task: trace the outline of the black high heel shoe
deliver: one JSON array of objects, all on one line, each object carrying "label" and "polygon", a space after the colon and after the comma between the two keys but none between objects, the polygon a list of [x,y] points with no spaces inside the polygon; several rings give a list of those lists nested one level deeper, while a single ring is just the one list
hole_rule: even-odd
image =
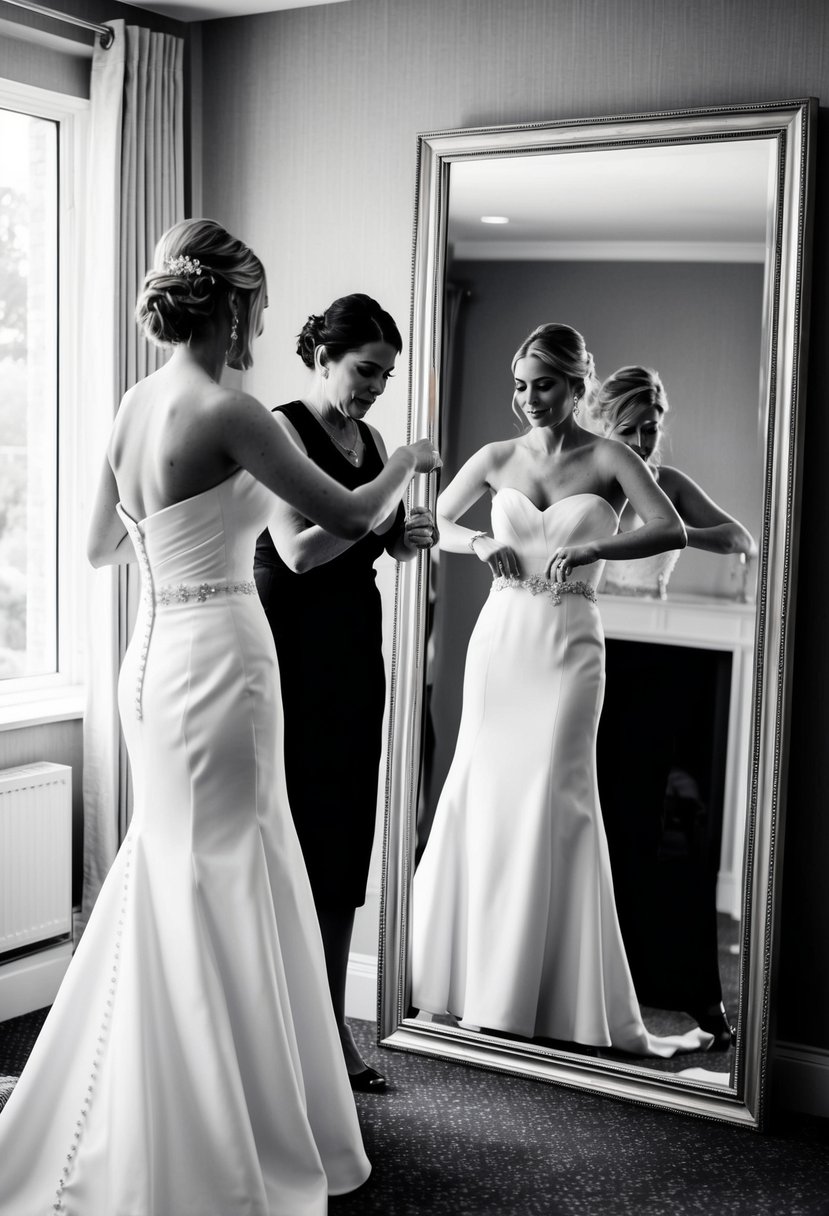
[{"label": "black high heel shoe", "polygon": [[363,1070],[355,1074],[349,1074],[350,1085],[354,1092],[383,1092],[387,1084],[385,1076],[367,1065]]},{"label": "black high heel shoe", "polygon": [[713,1035],[714,1040],[707,1050],[716,1052],[727,1051],[736,1041],[737,1028],[730,1024],[724,1007],[721,1002],[718,1009],[710,1008],[704,1011],[692,1010],[688,1011],[702,1030]]}]

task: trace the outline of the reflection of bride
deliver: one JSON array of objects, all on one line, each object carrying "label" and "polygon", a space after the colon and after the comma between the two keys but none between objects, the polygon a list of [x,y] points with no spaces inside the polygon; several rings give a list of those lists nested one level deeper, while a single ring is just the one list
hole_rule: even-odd
[{"label": "reflection of bride", "polygon": [[[413,883],[412,1002],[419,1010],[453,1015],[465,1024],[506,1033],[663,1056],[708,1047],[713,1039],[700,1030],[661,1039],[649,1034],[642,1020],[619,928],[596,784],[595,741],[604,684],[604,644],[595,593],[605,559],[644,556],[685,545],[684,525],[641,461],[623,445],[588,433],[576,420],[580,399],[594,383],[593,362],[582,337],[568,326],[549,323],[532,332],[514,356],[514,408],[530,428],[518,438],[487,445],[471,457],[437,501],[443,549],[473,552],[494,574],[493,586],[470,639],[464,682],[463,710],[454,758],[436,810],[434,826]],[[492,537],[455,523],[487,490],[492,496]],[[618,533],[619,515],[628,499],[643,522],[635,533]]]}]

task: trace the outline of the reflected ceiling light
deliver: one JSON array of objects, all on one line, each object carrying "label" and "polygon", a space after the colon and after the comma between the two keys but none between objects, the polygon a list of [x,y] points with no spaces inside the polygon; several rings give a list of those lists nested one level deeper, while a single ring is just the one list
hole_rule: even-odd
[{"label": "reflected ceiling light", "polygon": [[488,224],[506,224],[510,222],[508,217],[496,215],[481,216],[481,222]]}]

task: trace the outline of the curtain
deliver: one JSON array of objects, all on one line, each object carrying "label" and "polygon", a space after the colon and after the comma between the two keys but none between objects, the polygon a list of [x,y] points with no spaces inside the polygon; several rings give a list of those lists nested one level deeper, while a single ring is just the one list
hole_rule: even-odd
[{"label": "curtain", "polygon": [[[162,364],[165,355],[140,335],[133,319],[136,298],[160,234],[184,216],[183,87],[183,40],[117,21],[110,22],[116,39],[108,50],[95,47],[91,80],[90,138],[87,168],[87,196],[82,263],[87,268],[82,291],[79,362],[84,404],[83,485],[90,497],[85,507],[90,510],[115,412],[126,389]],[[128,825],[131,809],[131,790],[117,707],[117,677],[135,616],[139,588],[137,570],[130,565],[90,572],[88,581],[86,703],[84,722],[84,843],[82,908],[78,929],[82,931]]]}]

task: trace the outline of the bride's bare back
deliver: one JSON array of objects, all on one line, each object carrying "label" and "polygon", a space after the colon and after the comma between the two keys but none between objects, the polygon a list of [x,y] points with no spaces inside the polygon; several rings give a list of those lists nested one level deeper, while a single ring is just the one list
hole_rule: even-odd
[{"label": "bride's bare back", "polygon": [[173,504],[201,493],[222,481],[239,467],[228,451],[223,439],[223,413],[232,392],[215,382],[201,369],[191,366],[178,366],[172,362],[140,383],[125,395],[114,424],[108,454],[124,509],[132,518],[141,519]]}]

